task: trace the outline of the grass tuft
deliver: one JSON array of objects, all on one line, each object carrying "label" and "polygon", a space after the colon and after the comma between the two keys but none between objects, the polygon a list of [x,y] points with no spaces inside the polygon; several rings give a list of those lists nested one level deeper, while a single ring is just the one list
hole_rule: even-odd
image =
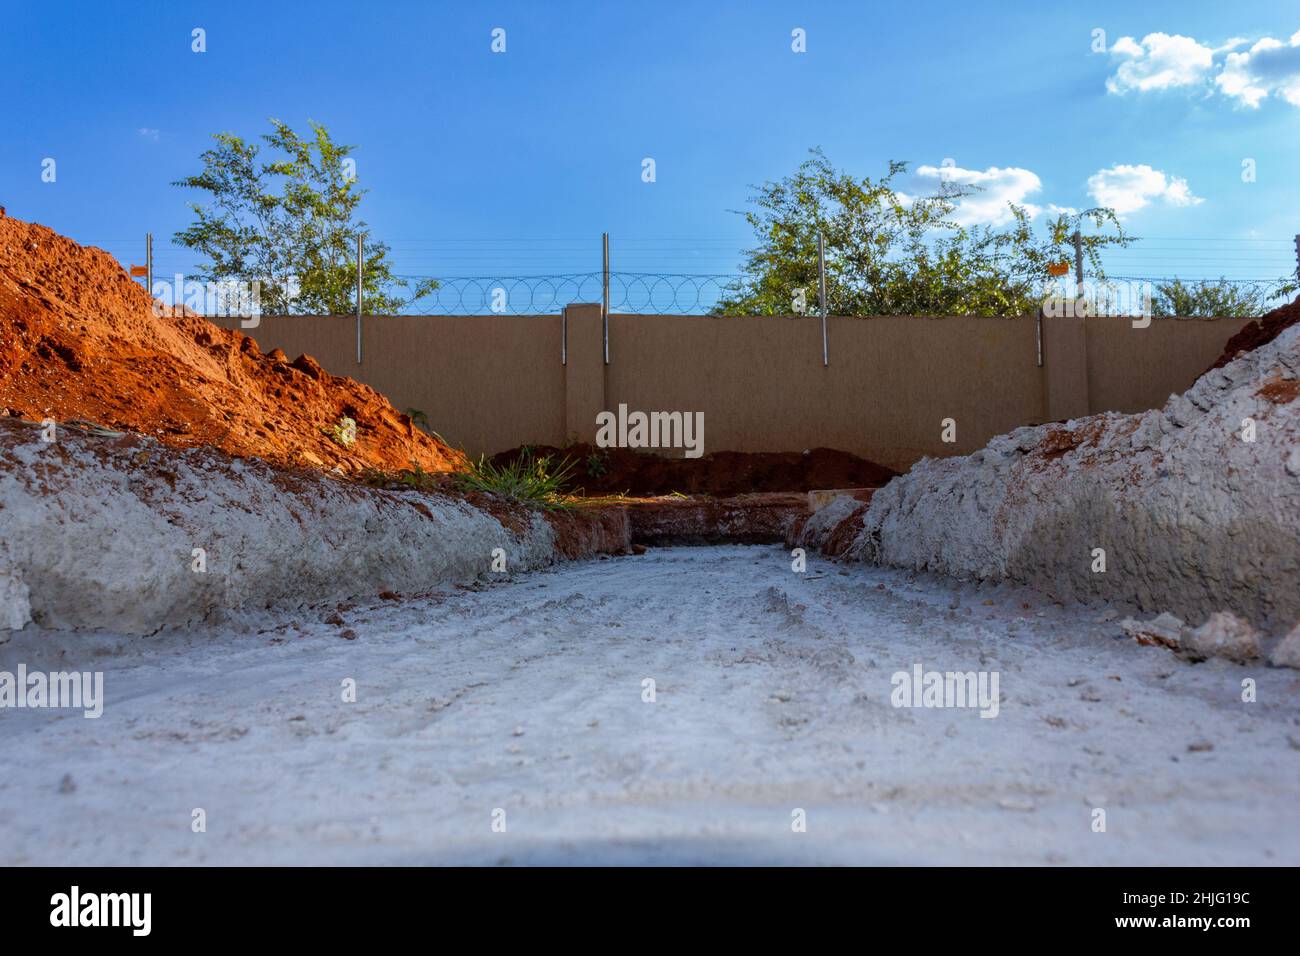
[{"label": "grass tuft", "polygon": [[556,463],[549,454],[536,459],[530,449],[526,449],[516,458],[504,465],[496,465],[484,455],[472,463],[469,471],[455,474],[454,480],[462,489],[489,493],[548,508],[566,508],[572,506],[563,489],[574,471],[575,463],[567,456]]}]

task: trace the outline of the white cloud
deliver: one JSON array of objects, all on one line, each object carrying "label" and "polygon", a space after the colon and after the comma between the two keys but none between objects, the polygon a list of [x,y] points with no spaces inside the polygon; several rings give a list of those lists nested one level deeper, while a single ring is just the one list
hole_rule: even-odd
[{"label": "white cloud", "polygon": [[139,128],[137,131],[138,135],[145,139],[155,142],[159,141],[160,130],[152,128]]},{"label": "white cloud", "polygon": [[1271,94],[1279,96],[1292,105],[1300,107],[1300,30],[1292,35],[1287,43],[1268,37],[1260,39],[1248,51],[1229,53],[1215,83],[1221,92],[1251,108],[1258,108],[1261,102]]},{"label": "white cloud", "polygon": [[1031,217],[1039,214],[1041,208],[1025,202],[1025,197],[1041,190],[1041,179],[1034,173],[1026,169],[1013,167],[990,167],[983,171],[965,169],[954,166],[939,166],[923,165],[917,169],[917,175],[923,178],[964,185],[981,186],[980,191],[958,201],[951,219],[961,225],[966,226],[979,224],[1002,225],[1011,222],[1013,218],[1008,202],[1023,206]]},{"label": "white cloud", "polygon": [[1098,205],[1113,208],[1118,215],[1139,211],[1159,199],[1172,206],[1189,206],[1201,203],[1202,199],[1193,195],[1185,179],[1169,175],[1146,164],[1132,165],[1116,164],[1109,168],[1100,170],[1089,177],[1087,183],[1089,193]]},{"label": "white cloud", "polygon": [[1258,108],[1269,96],[1276,96],[1300,108],[1300,30],[1284,41],[1265,36],[1246,48],[1250,40],[1235,37],[1213,48],[1190,37],[1157,32],[1146,35],[1140,42],[1131,37],[1121,37],[1111,48],[1110,53],[1118,64],[1113,74],[1106,79],[1106,88],[1110,93],[1123,95],[1131,91],[1144,92],[1184,87],[1202,89],[1207,97],[1216,91],[1248,108]]},{"label": "white cloud", "polygon": [[1197,85],[1207,78],[1212,68],[1214,51],[1189,37],[1156,32],[1146,35],[1139,43],[1131,37],[1122,37],[1110,48],[1112,56],[1122,60],[1113,75],[1106,80],[1108,92],[1122,95],[1132,90],[1141,92]]}]

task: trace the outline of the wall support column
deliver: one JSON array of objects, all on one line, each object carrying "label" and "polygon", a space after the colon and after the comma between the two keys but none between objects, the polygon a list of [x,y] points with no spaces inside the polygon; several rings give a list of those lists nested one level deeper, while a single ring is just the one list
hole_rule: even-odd
[{"label": "wall support column", "polygon": [[567,363],[564,367],[565,395],[565,441],[576,441],[594,444],[597,428],[597,415],[605,409],[605,374],[603,312],[602,303],[589,304],[574,304],[566,307],[564,313],[567,330]]},{"label": "wall support column", "polygon": [[1043,350],[1044,380],[1044,422],[1071,420],[1091,414],[1088,369],[1086,319],[1081,317],[1041,315]]}]

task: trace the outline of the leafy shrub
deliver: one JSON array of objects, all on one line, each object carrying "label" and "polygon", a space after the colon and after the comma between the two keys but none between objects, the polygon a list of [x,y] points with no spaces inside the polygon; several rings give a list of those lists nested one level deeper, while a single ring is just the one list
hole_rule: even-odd
[{"label": "leafy shrub", "polygon": [[1263,283],[1231,282],[1227,280],[1186,282],[1175,279],[1155,285],[1152,307],[1153,314],[1158,317],[1256,317],[1266,312],[1270,300],[1282,297],[1293,290],[1284,279],[1271,285]]}]

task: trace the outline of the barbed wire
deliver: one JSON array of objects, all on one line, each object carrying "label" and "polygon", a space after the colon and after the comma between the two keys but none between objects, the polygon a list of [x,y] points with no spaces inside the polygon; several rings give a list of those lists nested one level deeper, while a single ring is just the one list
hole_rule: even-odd
[{"label": "barbed wire", "polygon": [[438,284],[434,290],[407,303],[401,310],[403,314],[456,315],[481,315],[494,314],[527,315],[558,314],[566,305],[576,302],[601,300],[603,283],[601,272],[543,276],[457,277],[440,278],[432,276],[401,275],[395,276],[411,285],[435,279]]},{"label": "barbed wire", "polygon": [[1278,285],[1284,277],[1277,276],[1264,278],[1236,278],[1214,277],[1189,278],[1185,276],[1162,276],[1158,277],[1142,276],[1112,275],[1108,273],[1104,281],[1147,282],[1154,284],[1172,283],[1179,281],[1185,284],[1197,284],[1204,283],[1259,287],[1264,288]]},{"label": "barbed wire", "polygon": [[[439,287],[400,308],[401,314],[492,315],[555,315],[574,302],[601,302],[603,289],[598,243],[583,238],[406,238],[390,240],[389,268],[411,288],[421,281],[435,279]],[[749,237],[620,238],[611,242],[610,311],[619,314],[709,314],[748,285],[741,271]],[[1108,281],[1194,284],[1219,282],[1276,304],[1269,295],[1284,277],[1295,275],[1294,239],[1159,235],[1139,238],[1130,248],[1109,250],[1102,258]],[[153,261],[155,279],[189,278],[198,272],[195,250],[155,239]],[[106,249],[126,266],[144,264],[144,242],[118,238],[85,242]],[[816,288],[809,288],[807,312],[817,311]],[[402,289],[391,289],[393,296],[402,298]]]},{"label": "barbed wire", "polygon": [[[558,314],[565,306],[577,302],[601,302],[603,298],[603,274],[597,271],[564,275],[476,277],[397,276],[412,285],[433,279],[439,283],[436,289],[408,303],[401,311],[405,314],[487,315],[491,314],[532,315]],[[610,312],[624,314],[702,314],[710,312],[738,280],[731,274],[634,273],[611,271],[609,275]]]}]

